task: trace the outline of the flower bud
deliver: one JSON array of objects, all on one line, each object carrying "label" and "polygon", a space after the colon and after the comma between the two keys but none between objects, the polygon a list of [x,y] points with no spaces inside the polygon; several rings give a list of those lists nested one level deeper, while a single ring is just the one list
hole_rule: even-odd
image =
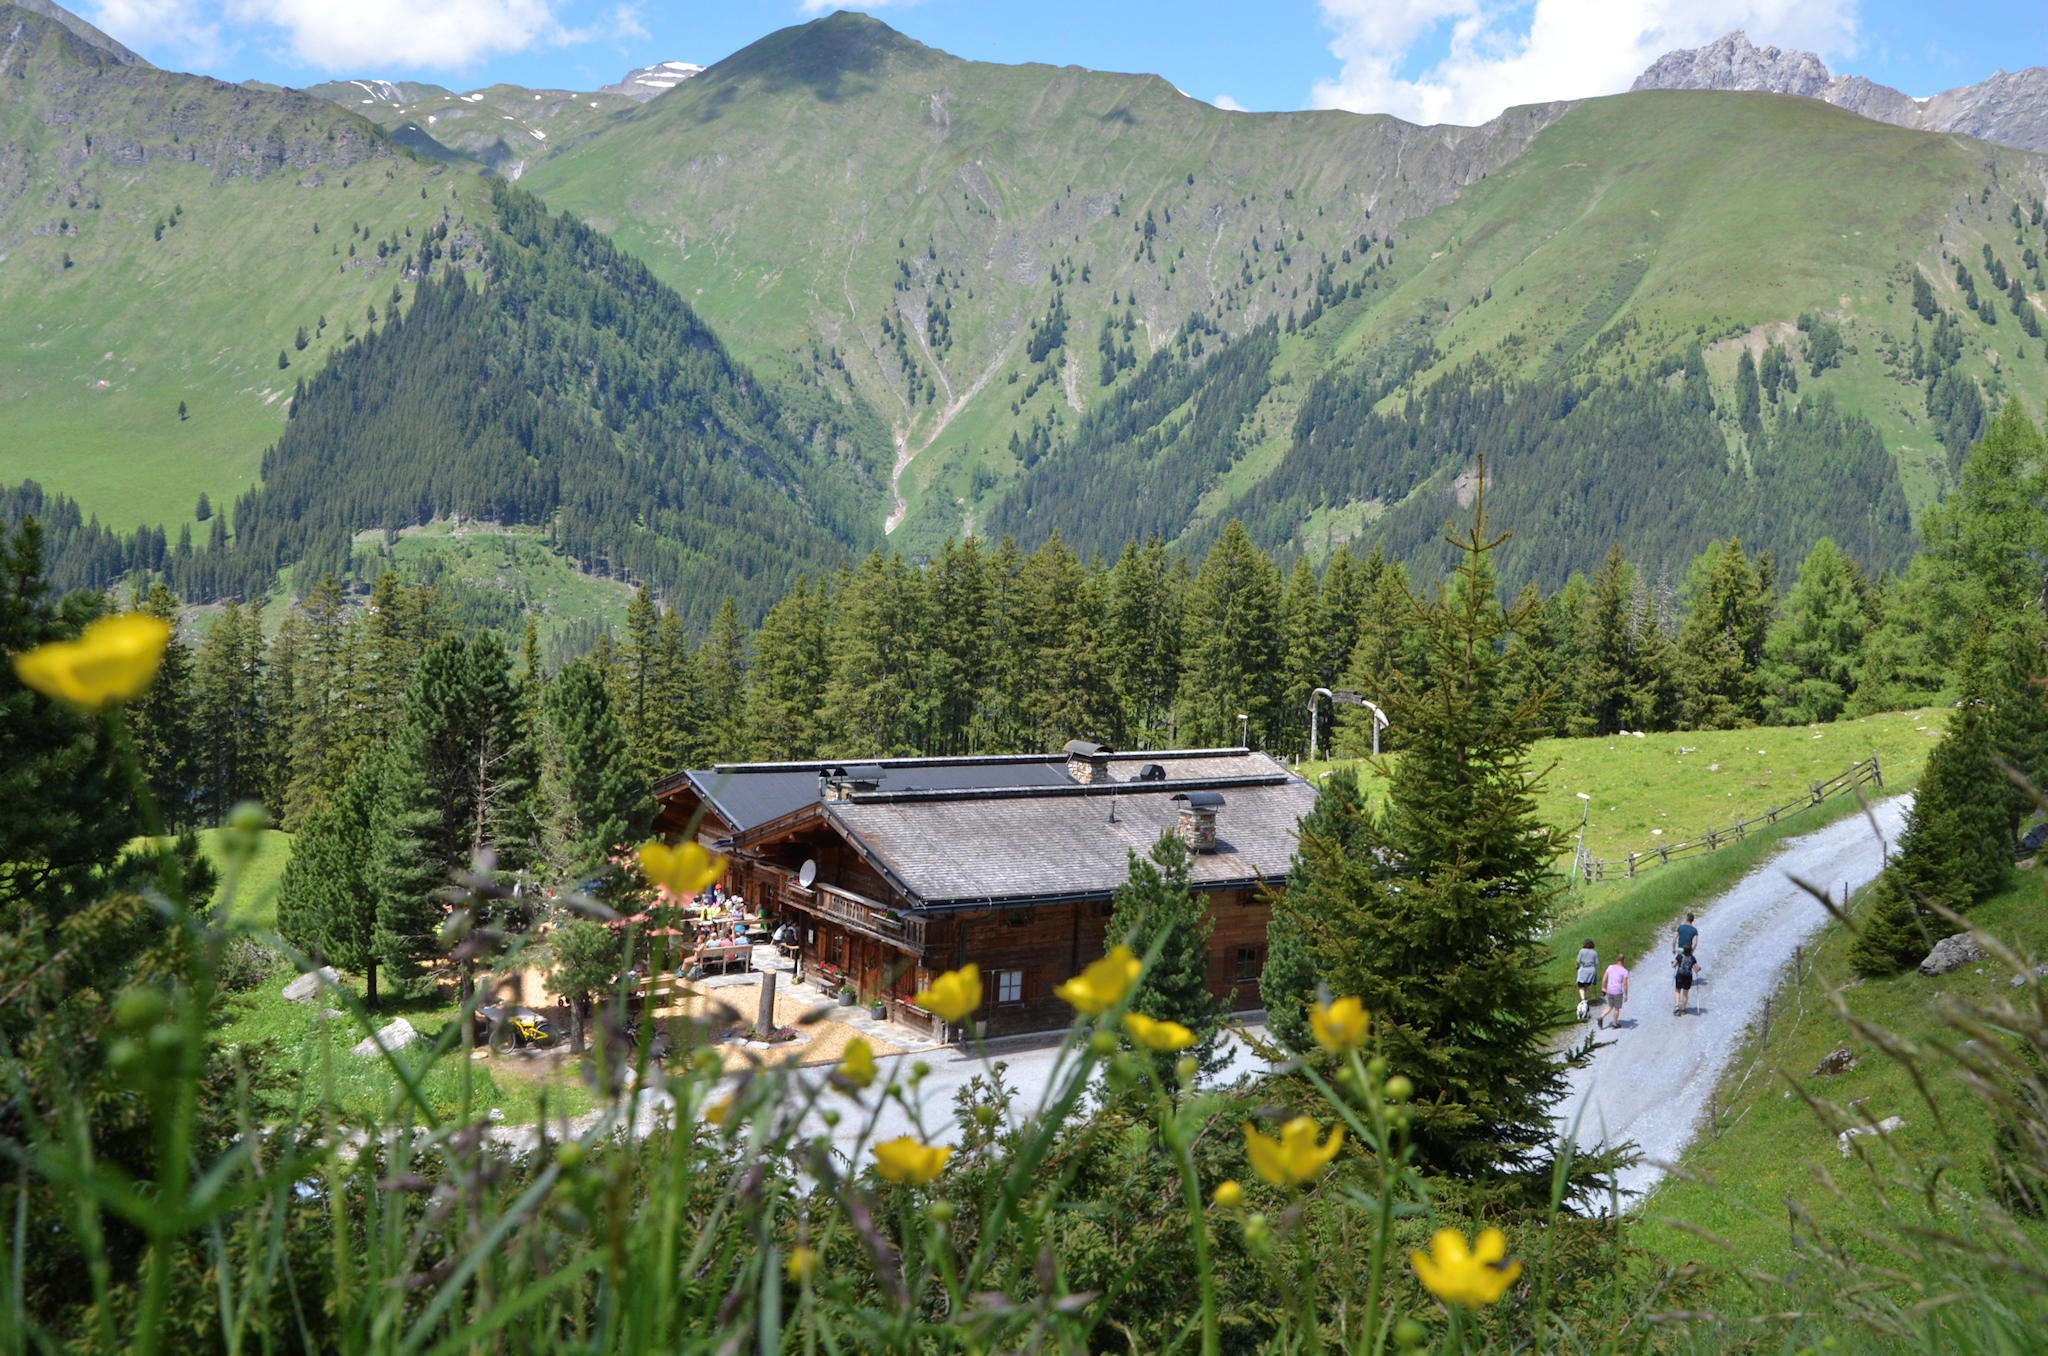
[{"label": "flower bud", "polygon": [[1219,1207],[1225,1209],[1234,1209],[1241,1204],[1243,1196],[1241,1185],[1234,1180],[1225,1180],[1216,1187],[1213,1196],[1214,1203]]},{"label": "flower bud", "polygon": [[565,1173],[573,1173],[582,1166],[586,1158],[586,1148],[578,1141],[568,1141],[559,1147],[555,1159]]},{"label": "flower bud", "polygon": [[1411,1080],[1403,1075],[1397,1074],[1387,1080],[1384,1086],[1384,1094],[1389,1102],[1398,1103],[1406,1102],[1414,1094],[1414,1088]]},{"label": "flower bud", "polygon": [[997,1113],[995,1108],[985,1103],[975,1105],[973,1109],[973,1118],[978,1126],[984,1129],[992,1128],[997,1120]]},{"label": "flower bud", "polygon": [[1246,1217],[1243,1226],[1243,1235],[1247,1243],[1255,1245],[1262,1243],[1267,1240],[1270,1230],[1265,1216],[1260,1213],[1254,1213]]},{"label": "flower bud", "polygon": [[1106,1057],[1115,1053],[1118,1043],[1117,1038],[1113,1032],[1097,1030],[1090,1039],[1090,1047],[1096,1055]]},{"label": "flower bud", "polygon": [[840,1123],[841,1117],[840,1112],[831,1108],[826,1108],[820,1112],[822,1121],[828,1129],[835,1128]]},{"label": "flower bud", "polygon": [[928,1062],[920,1060],[912,1064],[911,1073],[913,1082],[921,1081],[931,1073],[932,1069]]},{"label": "flower bud", "polygon": [[926,1210],[927,1216],[936,1223],[943,1225],[950,1223],[955,1216],[956,1209],[952,1202],[942,1199],[931,1201]]},{"label": "flower bud", "polygon": [[1376,1080],[1386,1076],[1388,1065],[1385,1057],[1376,1055],[1368,1061],[1366,1066],[1368,1074]]},{"label": "flower bud", "polygon": [[1176,1062],[1175,1069],[1176,1075],[1179,1081],[1184,1084],[1191,1083],[1199,1070],[1199,1064],[1194,1056],[1183,1056]]},{"label": "flower bud", "polygon": [[810,1281],[815,1275],[818,1262],[818,1255],[815,1249],[805,1246],[798,1246],[792,1250],[785,1262],[785,1271],[792,1284],[801,1285]]},{"label": "flower bud", "polygon": [[1393,1337],[1398,1347],[1406,1349],[1420,1347],[1427,1339],[1427,1332],[1423,1324],[1413,1318],[1403,1318],[1394,1326]]}]

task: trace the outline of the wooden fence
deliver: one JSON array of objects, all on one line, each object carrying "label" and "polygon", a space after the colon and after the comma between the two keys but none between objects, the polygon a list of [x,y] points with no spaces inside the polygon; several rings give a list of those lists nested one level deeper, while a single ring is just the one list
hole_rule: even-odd
[{"label": "wooden fence", "polygon": [[1615,862],[1590,857],[1581,846],[1576,853],[1575,877],[1590,882],[1632,878],[1640,871],[1687,857],[1703,854],[1742,840],[1750,830],[1778,823],[1784,817],[1865,785],[1884,789],[1878,756],[1874,751],[1869,759],[1853,765],[1832,779],[1812,784],[1805,795],[1766,811],[1762,816],[1737,822],[1730,827],[1708,832],[1705,836],[1629,855]]}]

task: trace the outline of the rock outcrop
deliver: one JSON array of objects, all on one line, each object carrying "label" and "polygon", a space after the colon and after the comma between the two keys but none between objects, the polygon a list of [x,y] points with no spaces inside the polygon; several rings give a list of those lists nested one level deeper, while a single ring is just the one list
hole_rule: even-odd
[{"label": "rock outcrop", "polygon": [[1833,76],[1816,53],[1756,46],[1738,29],[1703,47],[1673,51],[1659,58],[1636,81],[1631,90],[1713,90],[1773,92],[1816,98],[1871,119],[1917,130],[1956,133],[2025,150],[2048,151],[2048,68],[2034,67],[2014,73],[2000,71],[1978,84],[1953,89],[1920,100],[1861,76]]},{"label": "rock outcrop", "polygon": [[342,989],[344,985],[336,971],[330,966],[324,966],[316,970],[302,974],[285,984],[282,990],[282,997],[289,1001],[309,1004],[324,993]]},{"label": "rock outcrop", "polygon": [[422,1037],[407,1019],[400,1017],[373,1035],[351,1047],[350,1053],[355,1056],[367,1058],[376,1057],[387,1051],[397,1051],[418,1042]]},{"label": "rock outcrop", "polygon": [[1938,941],[1917,969],[1922,976],[1933,977],[1947,974],[1965,965],[1983,961],[1988,955],[1970,934],[1956,934]]}]

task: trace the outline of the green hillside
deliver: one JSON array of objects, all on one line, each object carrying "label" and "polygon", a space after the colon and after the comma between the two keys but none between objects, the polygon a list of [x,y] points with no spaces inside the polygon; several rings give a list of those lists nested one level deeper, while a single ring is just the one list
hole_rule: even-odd
[{"label": "green hillside", "polygon": [[[1155,77],[958,61],[862,16],[841,14],[771,36],[533,167],[524,182],[634,250],[757,361],[790,364],[861,391],[894,424],[902,464],[899,542],[918,550],[968,525],[1110,546],[1141,524],[1198,546],[1225,516],[1255,514],[1266,544],[1312,552],[1360,535],[1409,554],[1429,545],[1468,458],[1423,456],[1371,486],[1330,483],[1371,458],[1318,452],[1302,409],[1315,396],[1345,417],[1405,414],[1408,396],[1450,376],[1571,408],[1598,382],[1616,400],[1627,382],[1683,387],[1690,345],[1701,345],[1706,381],[1684,428],[1665,417],[1563,429],[1521,478],[1551,534],[1676,558],[1731,530],[1780,544],[1832,531],[1875,565],[1897,565],[1909,543],[1907,516],[1932,501],[1983,412],[2011,393],[2039,411],[2048,388],[2048,348],[2020,324],[2020,306],[2041,314],[2044,160],[1959,138],[1901,131],[1811,100],[1765,95],[1650,93],[1521,110],[1478,129],[1428,128],[1340,113],[1237,115],[1186,98]],[[1640,524],[1582,488],[1643,470],[1642,447],[1686,440],[1692,448],[1663,483],[1692,479],[1684,523],[1630,485]],[[1737,363],[1772,346],[1797,366],[1798,394],[1745,417]],[[1271,320],[1273,343],[1218,396],[1205,365]],[[1953,318],[1940,371],[1913,370],[1914,326],[1930,350],[1939,313]],[[1582,563],[1555,543],[1528,572],[1552,577]],[[2011,302],[1981,255],[1987,243],[2022,299]],[[1933,311],[1915,314],[1914,269],[1930,283]],[[1958,257],[1974,278],[1971,310],[1953,271]]]},{"label": "green hillside", "polygon": [[293,383],[365,326],[369,307],[384,312],[394,288],[410,293],[405,267],[423,231],[445,220],[463,236],[487,196],[474,178],[398,153],[371,126],[319,99],[268,93],[124,63],[26,10],[0,3],[0,66],[10,93],[0,110],[0,246],[0,484],[33,477],[119,528],[188,523],[201,491],[223,505],[254,484],[263,448],[281,432]]},{"label": "green hillside", "polygon": [[540,90],[502,84],[459,93],[434,85],[412,82],[336,81],[310,87],[304,92],[332,101],[386,129],[395,139],[431,154],[443,149],[512,179],[518,179],[530,165],[560,146],[600,125],[612,115],[637,106],[634,100],[615,94],[552,89]]}]

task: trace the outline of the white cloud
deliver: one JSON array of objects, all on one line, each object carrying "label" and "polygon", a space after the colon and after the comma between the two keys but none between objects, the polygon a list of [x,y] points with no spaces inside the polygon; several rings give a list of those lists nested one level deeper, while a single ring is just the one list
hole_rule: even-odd
[{"label": "white cloud", "polygon": [[306,65],[337,72],[470,68],[490,56],[527,49],[542,41],[576,40],[555,22],[548,0],[352,0],[344,6],[329,0],[230,0],[230,12],[238,19],[276,29],[291,57]]},{"label": "white cloud", "polygon": [[238,45],[223,38],[217,6],[203,4],[196,0],[97,0],[86,17],[100,29],[132,49],[147,50],[196,66],[218,66]]},{"label": "white cloud", "polygon": [[641,6],[637,4],[623,4],[616,7],[612,16],[612,37],[622,40],[647,40],[651,38],[650,31],[640,22]]},{"label": "white cloud", "polygon": [[1214,107],[1228,111],[1247,111],[1244,106],[1228,94],[1220,94],[1210,101]]},{"label": "white cloud", "polygon": [[[1316,82],[1310,99],[1314,107],[1390,113],[1418,123],[1478,124],[1517,104],[1623,92],[1650,63],[1668,50],[1705,44],[1734,28],[1744,28],[1756,45],[1776,44],[1838,55],[1853,49],[1858,0],[1532,0],[1319,0],[1326,23],[1338,33],[1330,48],[1343,64],[1338,78]],[[1427,70],[1409,72],[1417,44],[1440,34],[1447,36],[1447,53]]]}]

